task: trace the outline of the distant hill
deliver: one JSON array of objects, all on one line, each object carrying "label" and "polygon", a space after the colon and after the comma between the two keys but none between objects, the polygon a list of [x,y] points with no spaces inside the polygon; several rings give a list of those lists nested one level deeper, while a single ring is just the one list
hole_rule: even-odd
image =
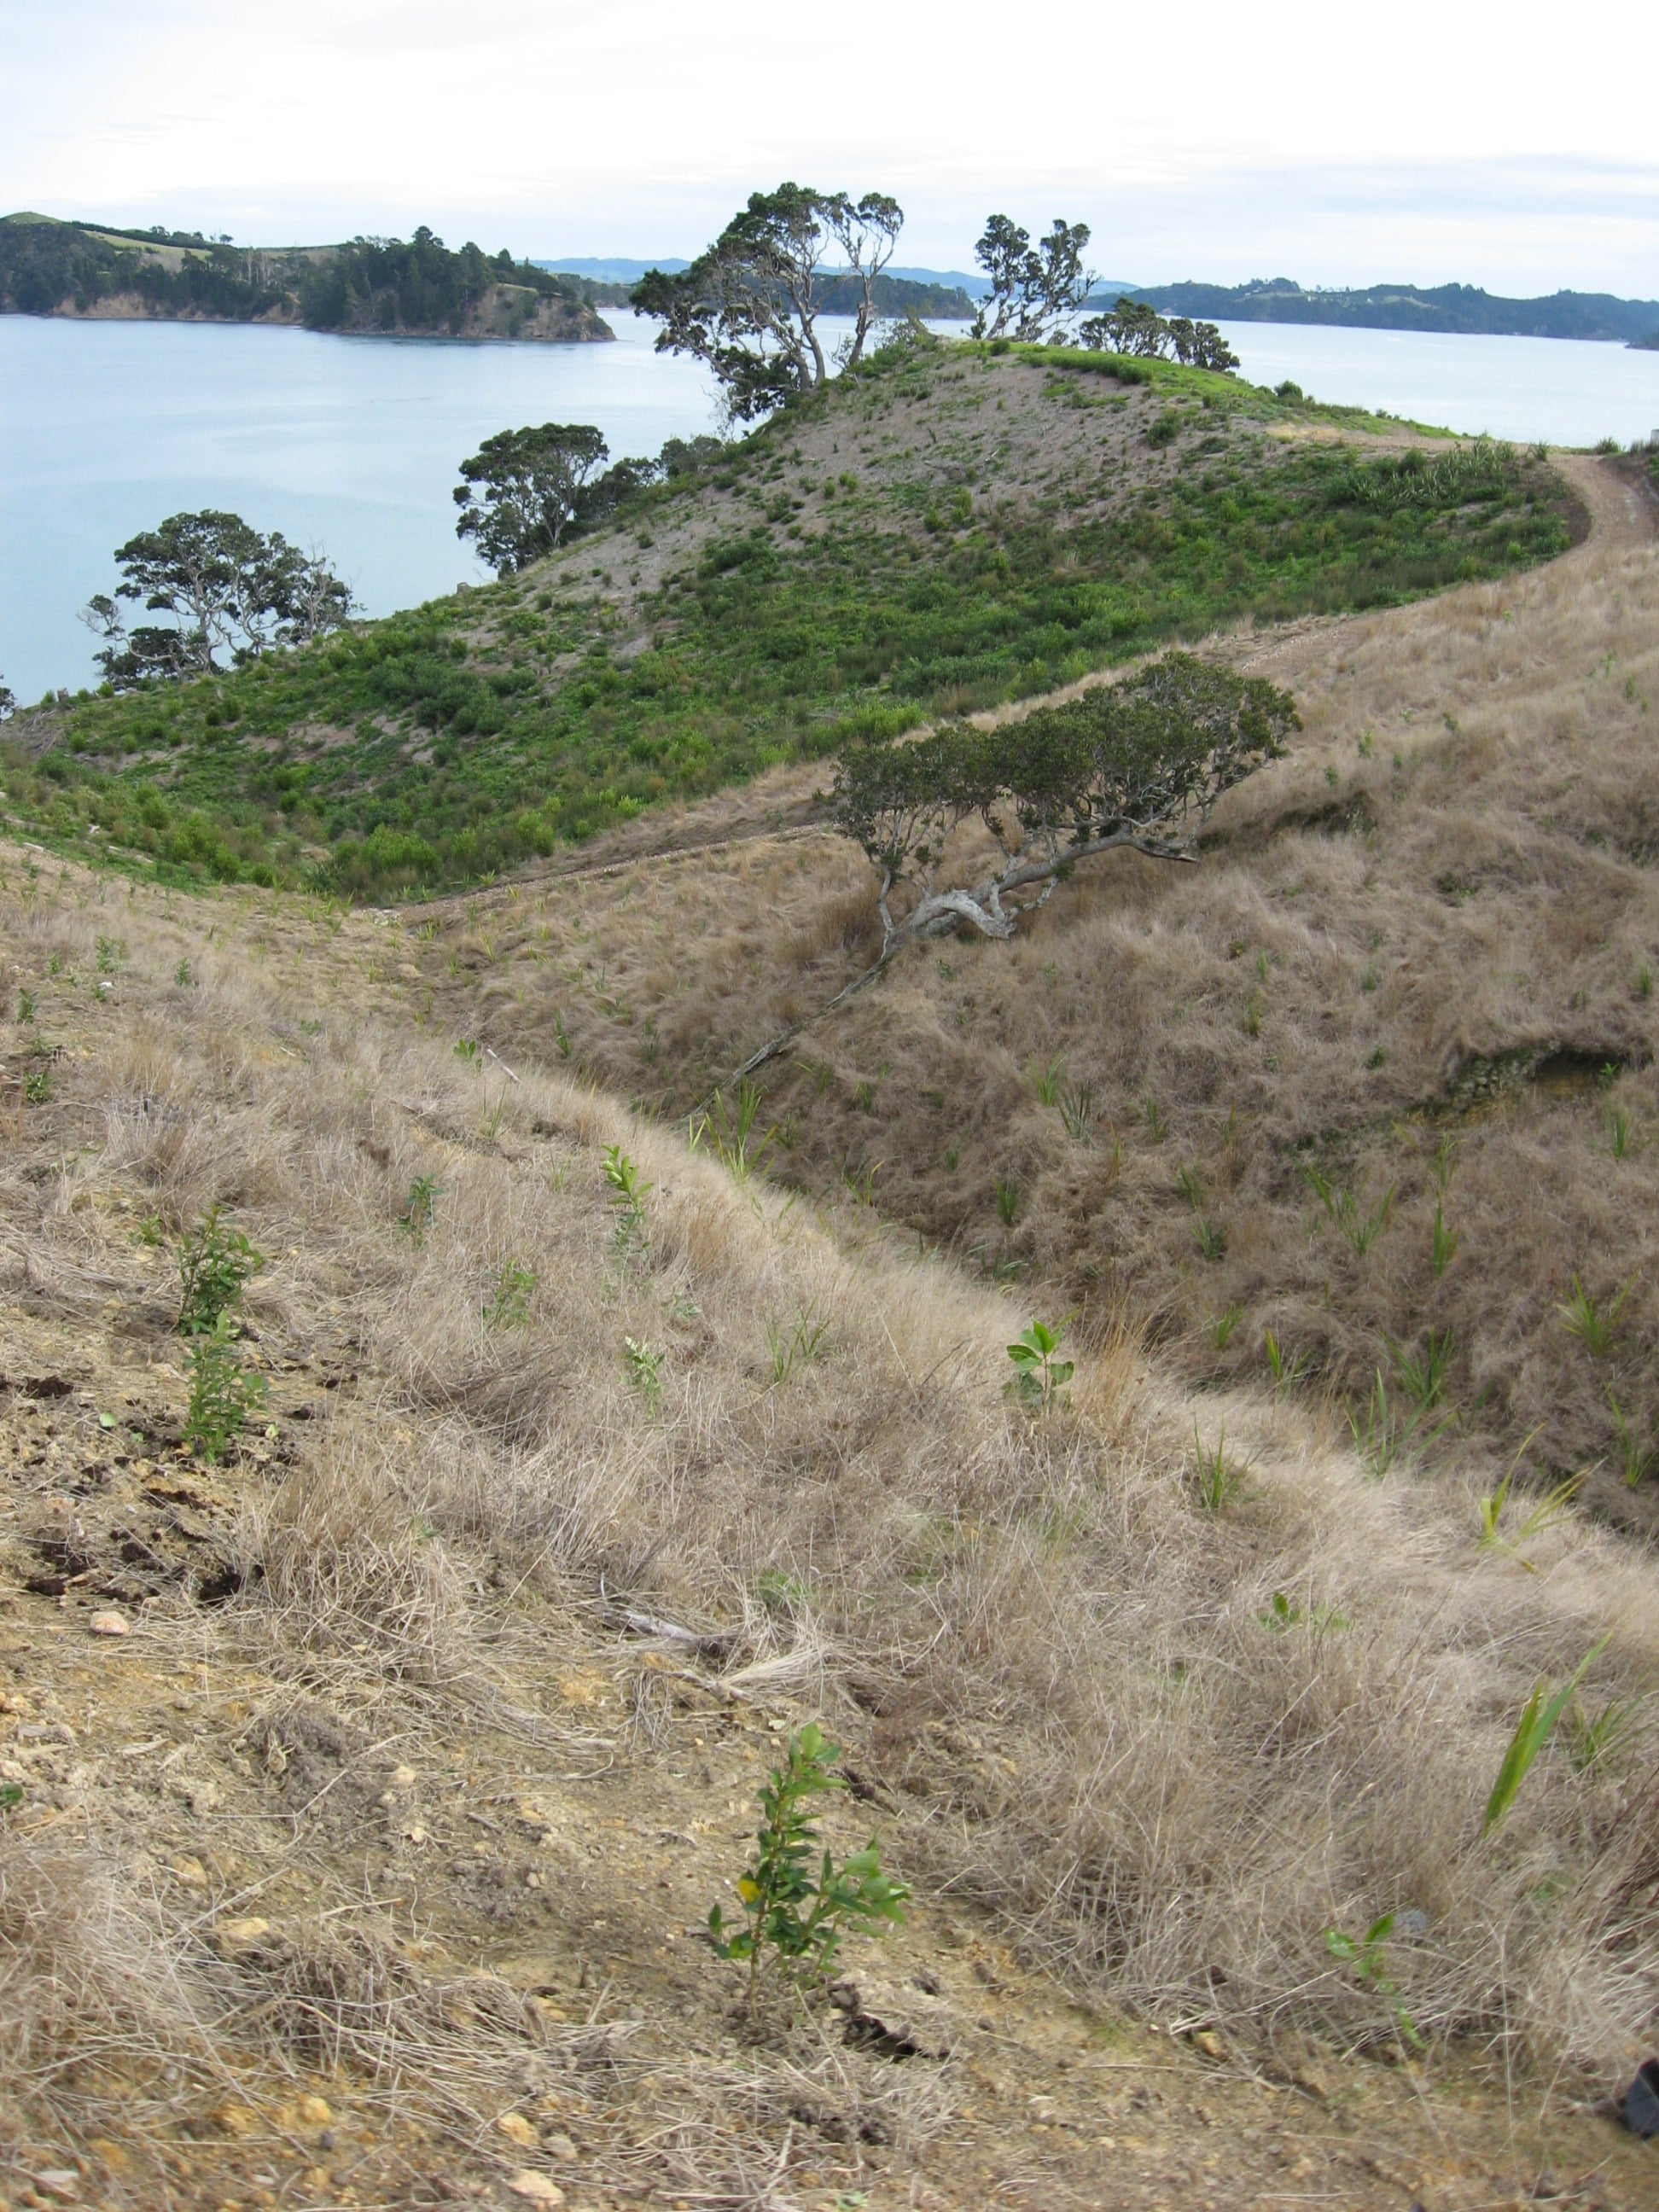
[{"label": "distant hill", "polygon": [[614,336],[580,287],[501,252],[491,257],[471,242],[454,252],[422,226],[410,240],[366,239],[311,247],[244,248],[196,233],[121,230],[25,213],[0,219],[0,312],[78,319],[278,323],[343,333],[561,341],[606,340]]},{"label": "distant hill", "polygon": [[[878,279],[875,297],[879,312],[890,315],[915,314],[932,321],[971,320],[975,311],[975,295],[986,289],[981,279],[970,293],[970,281],[954,273],[888,270]],[[690,265],[684,258],[667,257],[653,263],[619,258],[572,258],[537,261],[536,267],[577,281],[596,306],[614,308],[626,307],[632,288],[651,267],[675,274]],[[824,282],[821,295],[824,313],[853,313],[859,292],[850,272],[840,277],[831,272]]]},{"label": "distant hill", "polygon": [[[1389,283],[1359,289],[1308,289],[1283,276],[1231,288],[1189,282],[1156,287],[1123,288],[1162,312],[1218,321],[1232,320],[1647,343],[1659,333],[1659,303],[1565,290],[1537,299],[1511,299],[1456,283],[1430,289]],[[1109,289],[1103,285],[1096,297],[1107,298]]]}]

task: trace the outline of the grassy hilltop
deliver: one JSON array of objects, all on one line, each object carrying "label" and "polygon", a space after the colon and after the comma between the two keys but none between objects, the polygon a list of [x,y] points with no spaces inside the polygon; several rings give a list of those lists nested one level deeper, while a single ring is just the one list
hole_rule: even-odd
[{"label": "grassy hilltop", "polygon": [[677,799],[708,793],[779,763],[821,757],[848,736],[1036,693],[1172,638],[1200,636],[1217,625],[1377,606],[1549,557],[1571,542],[1574,503],[1547,465],[1504,447],[1425,445],[1395,423],[1275,399],[1224,376],[1051,349],[898,346],[744,441],[702,482],[646,495],[621,521],[521,576],[447,599],[222,679],[70,708],[30,799],[58,834],[89,830],[185,873],[325,886],[371,896],[465,882]]}]

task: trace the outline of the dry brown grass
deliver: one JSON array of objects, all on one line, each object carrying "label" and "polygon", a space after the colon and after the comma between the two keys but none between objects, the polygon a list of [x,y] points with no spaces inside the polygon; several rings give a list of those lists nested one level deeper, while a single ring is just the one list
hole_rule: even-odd
[{"label": "dry brown grass", "polygon": [[[1544,570],[1408,609],[1215,647],[1295,690],[1307,725],[1288,760],[1224,802],[1199,869],[1164,871],[1134,856],[1082,871],[1014,946],[952,942],[917,956],[803,1042],[769,1082],[762,1122],[781,1131],[770,1171],[821,1200],[872,1188],[882,1212],[993,1274],[1017,1274],[1048,1309],[1122,1310],[1192,1381],[1265,1382],[1264,1332],[1304,1362],[1303,1386],[1361,1408],[1378,1369],[1396,1386],[1391,1344],[1420,1355],[1431,1328],[1452,1338],[1445,1396],[1498,1468],[1525,1437],[1539,1479],[1585,1468],[1599,1510],[1646,1528],[1659,1496],[1659,1401],[1646,1352],[1656,1322],[1659,907],[1649,767],[1659,690],[1659,567],[1632,487],[1587,463],[1577,471],[1601,517],[1594,542]],[[410,990],[442,1025],[556,1066],[556,1016],[576,1064],[623,1095],[682,1112],[767,1036],[830,995],[869,958],[868,871],[853,849],[825,835],[507,891],[468,906],[465,947],[445,919]],[[1613,1357],[1588,1358],[1559,1316],[1576,1274],[1603,1305],[1631,1285]],[[1363,1258],[1328,1223],[1304,1165],[1369,1211],[1393,1191],[1390,1225]],[[1034,1072],[1055,1060],[1092,1115],[1085,1142],[1035,1096]],[[1206,1260],[1177,1172],[1186,1168],[1226,1252]],[[1626,1485],[1620,1419],[1655,1460],[1646,1486]],[[1457,1255],[1438,1276],[1430,1254],[1437,1200]],[[1221,1352],[1211,1326],[1234,1304],[1242,1316]],[[1012,1228],[994,1203],[999,1182],[1014,1186]]]}]

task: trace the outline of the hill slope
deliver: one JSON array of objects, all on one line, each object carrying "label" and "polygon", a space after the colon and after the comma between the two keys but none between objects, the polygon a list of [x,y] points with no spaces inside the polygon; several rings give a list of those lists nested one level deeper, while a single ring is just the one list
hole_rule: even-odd
[{"label": "hill slope", "polygon": [[[1495,1469],[1530,1439],[1521,1480],[1585,1472],[1600,1510],[1650,1529],[1659,1495],[1659,1402],[1653,1374],[1659,921],[1651,769],[1659,697],[1659,583],[1650,495],[1626,465],[1570,464],[1600,523],[1592,541],[1545,569],[1400,610],[1205,647],[1293,690],[1306,725],[1285,760],[1224,801],[1190,870],[1124,856],[1081,867],[1012,946],[967,939],[916,952],[767,1071],[755,1142],[775,1132],[769,1170],[823,1203],[860,1196],[987,1273],[1026,1282],[1047,1310],[1128,1316],[1192,1381],[1267,1379],[1267,1334],[1301,1372],[1295,1388],[1352,1415],[1379,1455],[1410,1459],[1450,1416],[1435,1449]],[[615,851],[611,868],[408,915],[410,987],[432,1020],[519,1057],[571,1063],[658,1112],[682,1115],[773,1034],[825,1003],[870,961],[880,939],[871,873],[857,849],[813,824],[814,775],[780,775],[652,838],[691,849],[668,864]],[[1626,1301],[1599,1356],[1565,1324],[1577,1280],[1602,1313]],[[1430,1409],[1410,1395],[1428,1358],[1438,1364]]]},{"label": "hill slope", "polygon": [[125,232],[29,215],[0,218],[0,311],[73,318],[297,323],[313,330],[362,335],[421,335],[568,342],[612,338],[578,280],[561,280],[506,252],[489,257],[471,242],[453,253],[424,226],[410,240],[361,239],[332,246],[246,249],[192,234]]},{"label": "hill slope", "polygon": [[[1640,2212],[1652,2160],[1583,2103],[1623,2081],[1659,1995],[1650,1708],[1589,1763],[1546,1757],[1493,1838],[1480,1815],[1536,1674],[1560,1675],[1605,1635],[1585,1694],[1592,1713],[1632,1698],[1659,1656],[1655,1568],[1581,1524],[1556,1528],[1518,1560],[1482,1547],[1458,1477],[1378,1486],[1289,1407],[1183,1397],[1120,1342],[1084,1351],[1069,1397],[1045,1416],[1006,1395],[1004,1342],[1026,1310],[867,1230],[854,1249],[585,1086],[459,1058],[410,1018],[396,931],[277,896],[176,897],[6,848],[0,890],[8,1145],[0,1174],[0,2173],[17,2203],[557,2205],[601,2212],[665,2202],[1054,2208],[1255,2207],[1306,2191],[1368,2212],[1530,2197]],[[696,1939],[749,1853],[758,1787],[790,1726],[818,1714],[848,1746],[854,1797],[828,1818],[838,1853],[870,1834],[917,1895],[902,1936],[849,1945],[835,2001],[744,2008],[740,1978]],[[241,1442],[216,1466],[189,1449],[177,1248],[215,1203],[262,1251],[232,1355],[269,1388]],[[1394,2004],[1332,1957],[1324,1930],[1359,1933],[1393,1909],[1384,1970],[1433,2056],[1409,2069]],[[1221,1413],[1250,1476],[1219,1510],[1205,1510],[1191,1424],[1212,1448]],[[605,1171],[607,1146],[631,1153],[648,1183],[629,1225]]]},{"label": "hill slope", "polygon": [[1035,693],[1214,624],[1396,603],[1462,578],[1498,574],[1560,551],[1576,527],[1573,502],[1544,459],[1496,447],[1450,447],[1361,415],[1287,404],[1226,377],[1050,349],[900,344],[732,447],[707,471],[646,495],[616,523],[528,572],[223,678],[36,717],[27,742],[52,747],[52,790],[27,787],[58,833],[92,830],[179,872],[313,884],[374,896],[465,880],[786,761],[817,758],[856,730],[901,729],[934,715]]}]

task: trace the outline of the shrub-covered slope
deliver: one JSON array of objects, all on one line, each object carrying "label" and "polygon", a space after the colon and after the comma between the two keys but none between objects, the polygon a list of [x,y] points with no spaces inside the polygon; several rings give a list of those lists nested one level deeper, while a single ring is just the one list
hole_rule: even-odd
[{"label": "shrub-covered slope", "polygon": [[933,346],[896,348],[738,443],[709,475],[646,495],[621,520],[534,569],[213,681],[117,700],[83,700],[37,724],[32,741],[56,740],[28,802],[61,836],[89,828],[178,869],[373,894],[464,882],[675,799],[707,793],[779,763],[823,754],[853,730],[902,728],[931,715],[1037,692],[1166,640],[1226,623],[1387,604],[1547,558],[1570,542],[1572,504],[1547,463],[1502,447],[1423,442],[1376,420],[1283,404],[1228,377],[1057,351]]}]

